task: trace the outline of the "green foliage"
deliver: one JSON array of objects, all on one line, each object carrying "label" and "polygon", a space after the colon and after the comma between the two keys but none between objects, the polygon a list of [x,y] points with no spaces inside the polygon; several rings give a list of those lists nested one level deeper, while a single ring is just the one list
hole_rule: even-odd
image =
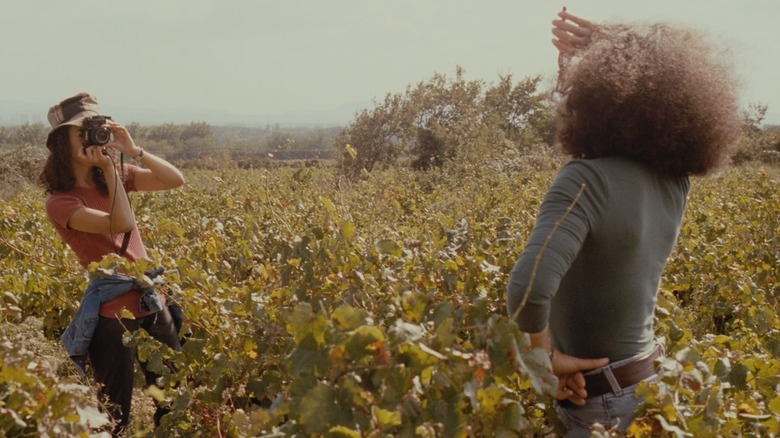
[{"label": "green foliage", "polygon": [[11,127],[0,126],[0,150],[7,148],[13,148],[28,145],[45,145],[49,127],[39,122],[37,123],[25,123],[19,126]]},{"label": "green foliage", "polygon": [[[505,316],[504,290],[507,277],[531,229],[539,203],[555,172],[526,167],[522,173],[490,168],[419,172],[401,169],[373,173],[358,181],[346,182],[331,168],[188,171],[188,185],[175,192],[130,195],[153,264],[166,266],[165,279],[175,285],[193,334],[180,353],[162,347],[141,331],[126,338],[162,376],[151,395],[169,401],[173,411],[162,420],[167,436],[515,436],[548,434],[556,420],[547,391],[554,382],[545,353],[528,349],[527,340]],[[775,310],[780,299],[777,170],[744,167],[695,181],[679,242],[667,268],[659,297],[656,331],[667,339],[669,353],[662,380],[643,389],[649,398],[632,430],[635,435],[777,435],[780,326]],[[46,221],[41,194],[29,190],[0,207],[0,273],[6,294],[0,300],[0,313],[7,322],[35,316],[44,322],[44,333],[55,342],[76,308],[87,279]],[[50,389],[73,377],[51,376]],[[142,267],[130,264],[122,269],[136,273]],[[116,268],[109,259],[103,269]]]},{"label": "green foliage", "polygon": [[739,151],[734,158],[735,163],[756,162],[762,162],[770,164],[776,164],[780,163],[780,130],[776,129],[763,128],[762,126],[768,107],[766,104],[751,103],[743,112],[743,134],[742,143]]},{"label": "green foliage", "polygon": [[466,160],[489,157],[507,148],[526,149],[541,143],[552,144],[554,134],[553,118],[546,99],[537,89],[541,78],[528,78],[515,84],[511,75],[499,76],[499,83],[489,85],[481,81],[465,81],[463,70],[458,66],[454,79],[448,79],[445,75],[437,74],[427,81],[409,87],[402,93],[390,93],[372,109],[366,109],[358,113],[354,121],[344,129],[335,142],[338,152],[348,145],[357,153],[341,155],[340,166],[345,174],[353,176],[378,168],[385,168],[396,163],[399,159],[408,157],[412,168],[422,170],[438,167],[456,157]]},{"label": "green foliage", "polygon": [[0,199],[8,199],[14,196],[24,188],[33,186],[37,183],[39,175],[46,158],[46,150],[28,145],[0,150]]},{"label": "green foliage", "polygon": [[62,357],[52,356],[40,347],[47,344],[39,332],[31,331],[39,328],[26,321],[24,323],[2,324],[2,332],[0,336],[0,436],[72,436],[87,437],[90,432],[109,423],[108,417],[97,409],[93,390],[79,382],[74,377],[62,378],[58,372]]},{"label": "green foliage", "polygon": [[650,398],[634,427],[634,432],[640,436],[662,433],[679,436],[685,431],[697,436],[770,436],[780,434],[780,414],[777,409],[780,380],[780,320],[776,311],[780,306],[780,238],[777,233],[780,223],[776,213],[780,200],[777,170],[769,168],[757,168],[750,171],[732,170],[719,177],[695,180],[679,243],[665,271],[666,275],[659,298],[657,332],[665,336],[672,355],[664,362],[662,380],[641,390]]}]

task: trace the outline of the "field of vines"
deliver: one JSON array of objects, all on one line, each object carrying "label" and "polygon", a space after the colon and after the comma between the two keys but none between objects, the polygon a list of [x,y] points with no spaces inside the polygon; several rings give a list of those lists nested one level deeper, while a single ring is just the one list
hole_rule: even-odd
[{"label": "field of vines", "polygon": [[[508,274],[522,249],[554,169],[505,173],[489,169],[418,172],[394,169],[347,181],[331,168],[278,168],[261,170],[188,171],[185,187],[166,193],[130,194],[151,261],[128,264],[107,257],[92,273],[120,271],[136,276],[156,265],[165,267],[165,278],[184,307],[190,334],[180,353],[162,347],[141,331],[125,336],[151,368],[162,373],[156,387],[137,390],[131,426],[134,436],[231,437],[251,436],[420,437],[556,436],[559,432],[549,390],[553,380],[545,353],[532,349],[505,313],[505,287]],[[780,428],[780,173],[777,168],[744,166],[694,180],[679,242],[665,271],[658,299],[656,330],[668,347],[659,382],[639,388],[647,398],[629,429],[629,436],[779,436]],[[93,382],[78,377],[58,341],[75,310],[89,278],[45,218],[42,191],[30,188],[0,205],[0,358],[0,436],[87,436],[108,421],[97,406]],[[170,403],[171,410],[156,433],[151,424],[151,398]]]}]

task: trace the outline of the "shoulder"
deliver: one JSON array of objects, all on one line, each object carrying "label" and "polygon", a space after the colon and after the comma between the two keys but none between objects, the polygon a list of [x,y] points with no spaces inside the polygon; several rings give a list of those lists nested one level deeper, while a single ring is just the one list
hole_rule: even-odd
[{"label": "shoulder", "polygon": [[86,201],[81,197],[72,192],[60,192],[51,194],[46,198],[45,205],[45,210],[48,217],[56,224],[66,228],[68,221],[72,214],[79,210],[87,205]]},{"label": "shoulder", "polygon": [[668,178],[669,177],[654,170],[648,165],[632,159],[621,157],[603,157],[605,158],[585,159],[579,159],[573,160],[566,165],[560,172],[568,175],[575,176],[585,181],[596,182],[607,185],[621,184],[640,181],[646,179]]},{"label": "shoulder", "polygon": [[583,159],[574,159],[567,163],[562,170],[567,169],[574,172],[578,172],[585,175],[604,176],[611,173],[630,172],[640,171],[649,167],[637,161],[631,159],[620,157],[601,157],[603,158]]},{"label": "shoulder", "polygon": [[609,183],[610,175],[609,177],[611,163],[606,159],[573,159],[561,168],[556,178],[554,185],[561,185],[568,186],[570,190],[579,190],[585,187],[589,191],[595,189],[602,191],[606,189]]},{"label": "shoulder", "polygon": [[686,196],[690,187],[689,176],[672,175],[660,172],[649,165],[629,158],[619,157],[605,157],[605,158],[573,160],[561,170],[570,178],[575,178],[595,190],[605,195],[617,193],[622,193],[626,196],[631,196],[651,190]]},{"label": "shoulder", "polygon": [[46,198],[45,203],[46,209],[55,208],[62,205],[67,204],[77,203],[84,204],[84,199],[73,192],[56,192],[51,194]]},{"label": "shoulder", "polygon": [[633,160],[617,157],[606,157],[591,159],[574,159],[568,162],[559,172],[549,192],[551,198],[569,202],[574,199],[579,199],[577,204],[587,211],[595,218],[600,216],[601,212],[605,210],[613,197],[623,191],[625,187],[648,186],[648,183],[643,182],[647,177],[641,175],[651,172],[646,166]]},{"label": "shoulder", "polygon": [[93,206],[99,203],[99,199],[104,197],[97,188],[81,188],[76,187],[66,192],[56,192],[51,194],[46,198],[45,205],[47,212],[52,210],[75,209],[85,206]]}]

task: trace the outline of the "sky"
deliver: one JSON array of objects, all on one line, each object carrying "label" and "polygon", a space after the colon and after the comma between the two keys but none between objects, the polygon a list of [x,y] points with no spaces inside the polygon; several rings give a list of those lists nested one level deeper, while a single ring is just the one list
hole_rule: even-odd
[{"label": "sky", "polygon": [[517,80],[541,74],[551,86],[557,69],[557,52],[551,44],[551,22],[564,4],[571,12],[597,22],[658,21],[698,28],[730,50],[742,85],[738,93],[744,107],[753,102],[768,105],[767,122],[780,124],[780,86],[775,79],[780,69],[780,24],[780,1],[776,0],[444,0],[70,0],[0,0],[0,100],[30,102],[41,105],[43,114],[52,104],[83,90],[95,94],[102,105],[176,110],[186,108],[213,109],[239,114],[279,114],[302,111],[327,111],[346,106],[370,106],[389,92],[401,92],[408,85],[427,80],[436,73],[454,76],[457,65],[463,67],[466,80],[496,81],[500,75],[512,74]]}]

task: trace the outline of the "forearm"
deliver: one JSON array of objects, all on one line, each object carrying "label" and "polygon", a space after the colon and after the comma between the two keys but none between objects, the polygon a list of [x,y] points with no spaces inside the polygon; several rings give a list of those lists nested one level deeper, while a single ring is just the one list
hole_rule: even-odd
[{"label": "forearm", "polygon": [[547,354],[554,372],[556,369],[554,361],[555,349],[551,341],[548,329],[546,326],[541,332],[532,333],[528,333],[531,346],[532,349],[541,349]]},{"label": "forearm", "polygon": [[541,348],[548,352],[548,353],[552,351],[552,347],[549,335],[548,329],[546,327],[543,331],[535,333],[529,333],[529,337],[531,344],[532,348]]},{"label": "forearm", "polygon": [[109,194],[109,204],[110,208],[109,215],[109,232],[123,232],[130,231],[135,225],[135,221],[130,202],[123,183],[119,180],[113,167],[109,169],[104,169],[104,173]]},{"label": "forearm", "polygon": [[184,182],[184,176],[180,170],[166,160],[138,147],[138,152],[135,156],[151,174],[148,178],[143,175],[136,180],[136,186],[138,190],[160,190],[173,188],[181,186]]}]

